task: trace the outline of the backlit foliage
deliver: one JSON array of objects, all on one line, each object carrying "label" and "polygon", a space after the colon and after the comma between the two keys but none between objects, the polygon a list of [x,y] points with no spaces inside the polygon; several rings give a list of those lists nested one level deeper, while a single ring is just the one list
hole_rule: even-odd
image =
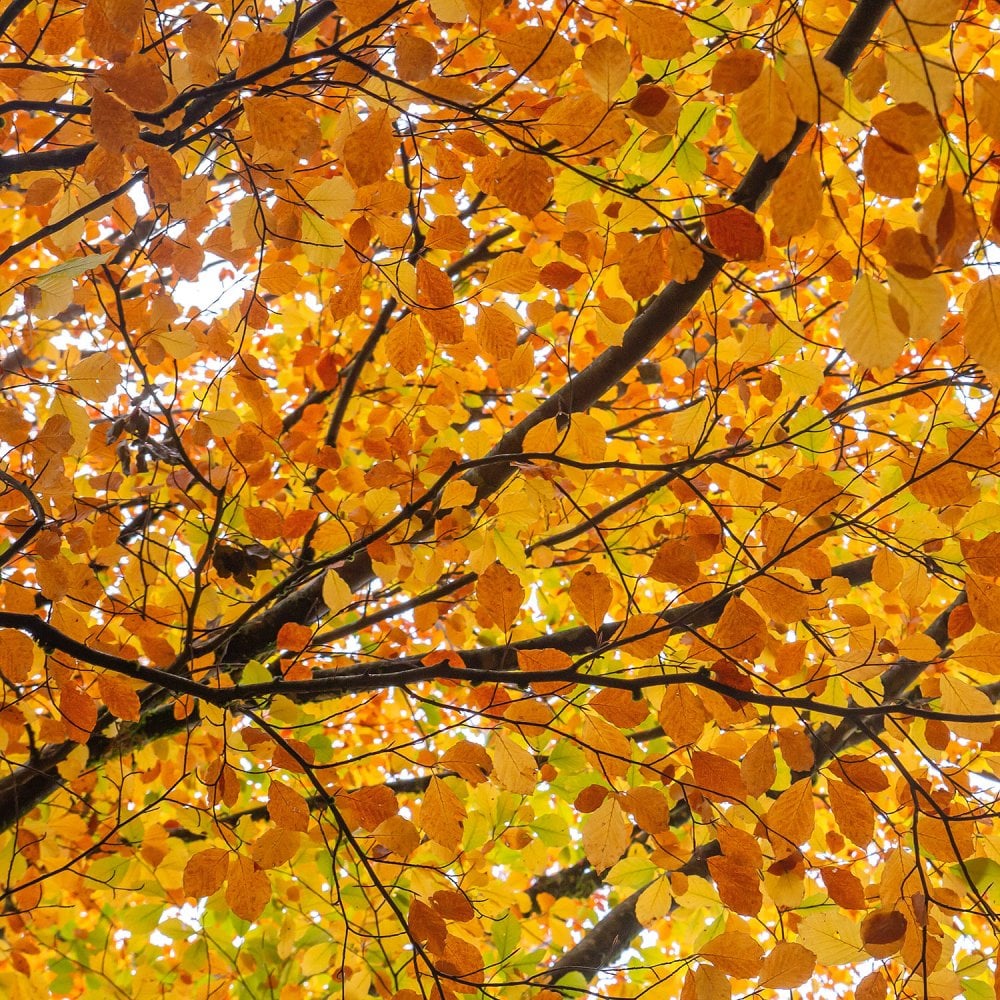
[{"label": "backlit foliage", "polygon": [[554,0],[8,0],[0,9],[0,564],[0,858],[3,872],[0,991],[6,997],[538,998],[592,996],[703,1000],[791,990],[858,997],[994,998],[1000,845],[995,814],[1000,777],[1000,430],[994,386],[1000,367],[1000,38],[996,0],[679,0]]}]

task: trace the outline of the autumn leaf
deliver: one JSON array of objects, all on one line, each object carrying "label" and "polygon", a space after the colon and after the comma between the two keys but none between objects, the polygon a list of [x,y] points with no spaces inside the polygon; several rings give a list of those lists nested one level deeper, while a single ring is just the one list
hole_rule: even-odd
[{"label": "autumn leaf", "polygon": [[240,854],[230,855],[225,895],[226,902],[236,916],[251,922],[259,918],[271,897],[271,886],[267,874],[258,868],[252,860]]},{"label": "autumn leaf", "polygon": [[[583,992],[685,1000],[794,991],[878,1000],[916,985],[930,995],[993,997],[994,964],[948,944],[991,940],[996,906],[993,820],[982,776],[1000,772],[994,684],[1000,660],[1000,435],[997,162],[1000,122],[995,4],[938,0],[740,7],[594,0],[583,6],[450,0],[163,7],[140,0],[0,4],[0,265],[0,676],[0,817],[8,878],[4,993],[89,996],[183,994],[236,979],[243,995],[501,996],[529,982],[540,1000]],[[110,941],[127,942],[128,962],[106,961]]]},{"label": "autumn leaf", "polygon": [[477,586],[477,592],[480,606],[503,632],[509,632],[517,618],[524,600],[524,590],[516,576],[499,563],[493,563],[480,576]]},{"label": "autumn leaf", "polygon": [[630,837],[630,828],[621,809],[612,796],[607,796],[596,809],[585,817],[581,827],[582,831],[584,850],[591,865],[598,871],[603,871],[619,860],[627,847]]},{"label": "autumn leaf", "polygon": [[218,848],[209,848],[190,855],[185,866],[183,876],[183,888],[186,895],[200,898],[212,895],[222,886],[226,879],[228,870],[229,856],[228,851]]}]

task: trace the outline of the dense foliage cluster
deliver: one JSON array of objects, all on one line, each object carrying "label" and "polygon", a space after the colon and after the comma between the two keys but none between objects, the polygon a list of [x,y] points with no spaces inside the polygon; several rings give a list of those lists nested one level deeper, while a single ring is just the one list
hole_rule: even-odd
[{"label": "dense foliage cluster", "polygon": [[993,379],[1000,370],[1000,7],[995,0],[553,0],[7,0],[0,10],[0,897],[0,991],[4,996],[555,1000],[580,995],[705,1000],[800,989],[810,994],[991,1000],[997,971],[1000,751],[1000,426]]}]

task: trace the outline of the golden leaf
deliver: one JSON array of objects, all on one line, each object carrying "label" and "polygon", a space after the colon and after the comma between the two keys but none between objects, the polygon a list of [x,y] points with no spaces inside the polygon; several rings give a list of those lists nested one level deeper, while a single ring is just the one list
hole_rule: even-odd
[{"label": "golden leaf", "polygon": [[742,133],[754,148],[766,159],[772,158],[790,142],[794,133],[797,119],[785,83],[777,75],[773,67],[767,64],[752,85],[742,93],[737,109],[737,122]]}]

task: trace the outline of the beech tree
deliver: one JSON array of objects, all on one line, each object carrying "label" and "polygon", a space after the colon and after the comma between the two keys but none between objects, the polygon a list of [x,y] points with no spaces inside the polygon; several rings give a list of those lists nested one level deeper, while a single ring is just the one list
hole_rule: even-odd
[{"label": "beech tree", "polygon": [[780,993],[986,1000],[997,995],[1000,745],[1000,430],[994,377],[1000,370],[1000,56],[996,0],[508,2],[504,0],[8,0],[0,13],[0,448],[0,857],[3,871],[0,987],[6,997],[489,998],[638,997],[700,1000]]}]

